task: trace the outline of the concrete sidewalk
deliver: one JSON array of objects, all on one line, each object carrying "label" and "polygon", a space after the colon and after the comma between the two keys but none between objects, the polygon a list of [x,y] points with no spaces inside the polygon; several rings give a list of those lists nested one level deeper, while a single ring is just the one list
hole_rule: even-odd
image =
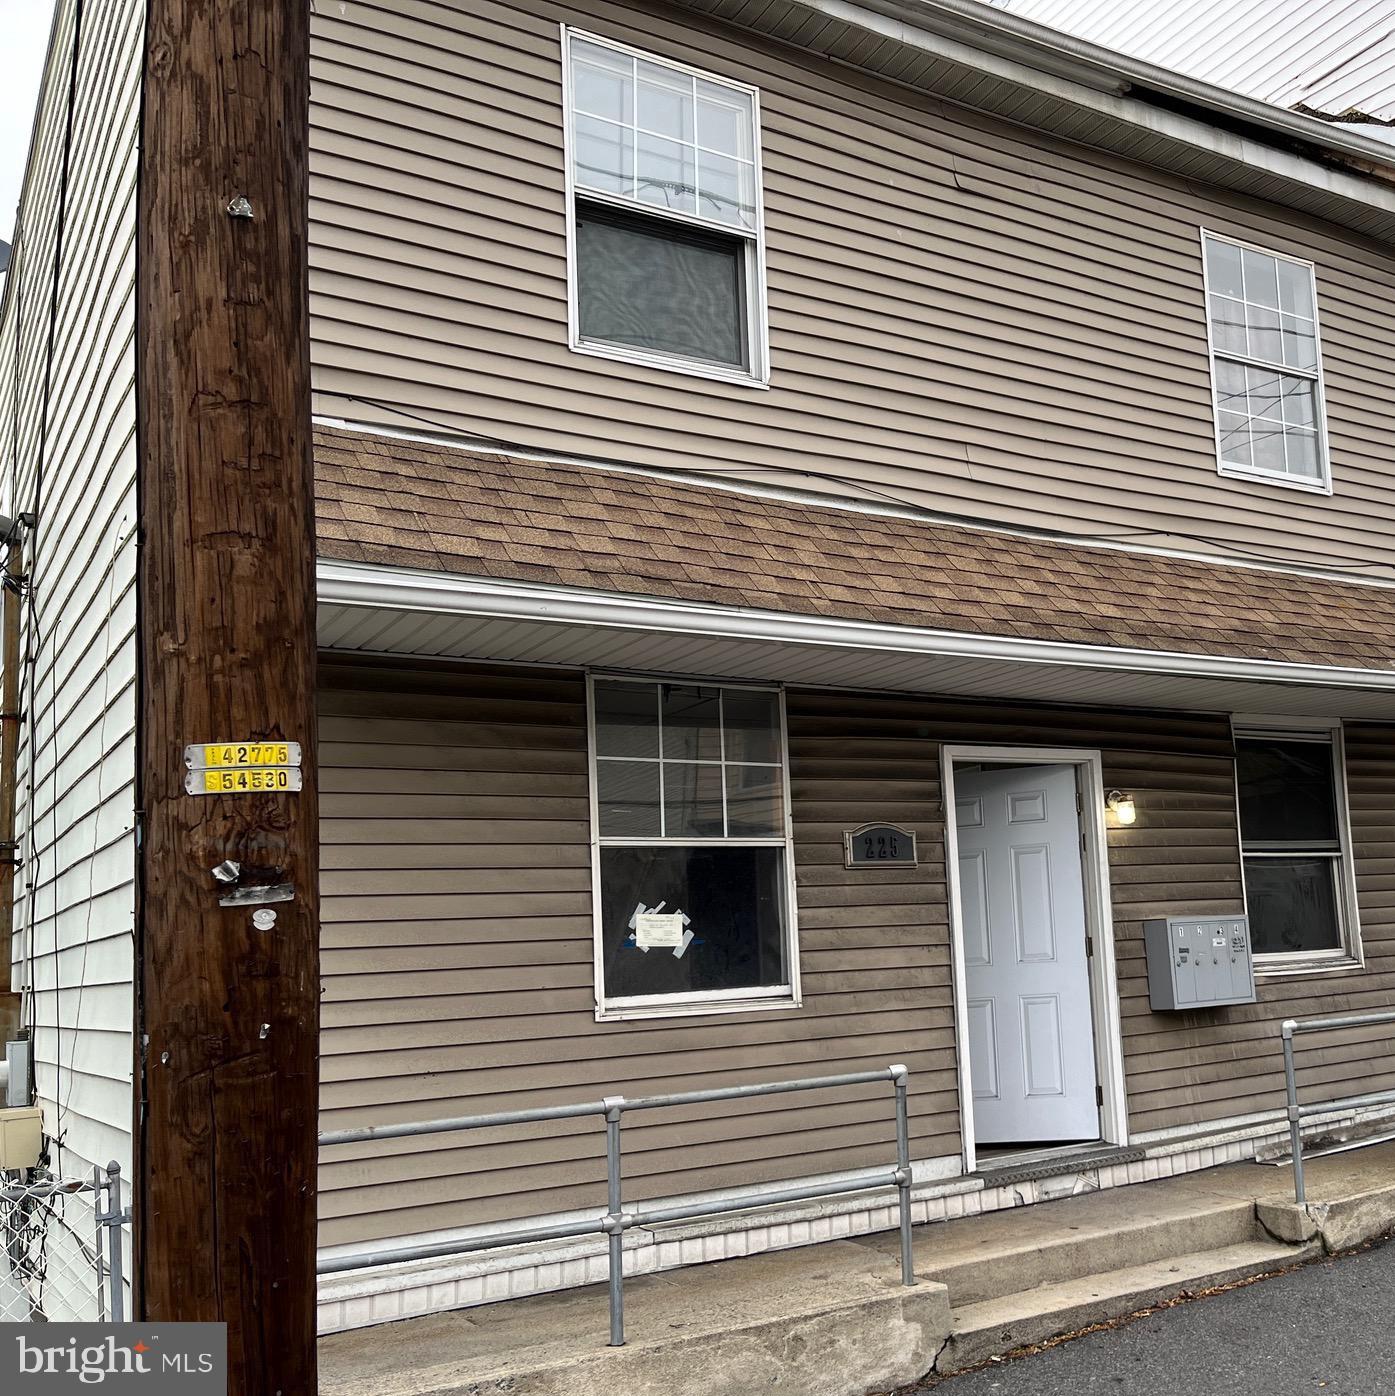
[{"label": "concrete sidewalk", "polygon": [[1288,1168],[1241,1164],[921,1227],[915,1232],[916,1287],[899,1285],[894,1234],[839,1241],[640,1277],[626,1282],[627,1344],[609,1349],[605,1289],[589,1287],[331,1335],[321,1340],[321,1396],[466,1396],[505,1390],[513,1396],[738,1396],[781,1390],[800,1396],[864,1396],[942,1373],[1177,1296],[1274,1271],[1381,1234],[1395,1225],[1395,1144],[1381,1144],[1309,1162],[1307,1211],[1294,1207]]}]

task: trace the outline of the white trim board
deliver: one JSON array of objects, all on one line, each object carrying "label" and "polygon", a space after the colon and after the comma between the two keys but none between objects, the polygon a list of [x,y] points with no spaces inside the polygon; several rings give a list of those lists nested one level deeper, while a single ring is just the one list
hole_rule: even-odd
[{"label": "white trim board", "polygon": [[[1350,131],[1228,90],[968,0],[804,0],[771,6],[753,18],[729,0],[702,6],[703,10],[761,32],[785,33],[801,10],[826,22],[799,46],[817,53],[839,42],[841,25],[868,37],[854,47],[840,34],[852,66],[880,75],[906,70],[903,53],[926,55],[951,72],[904,84],[1135,160],[1263,196],[1332,219],[1357,231],[1387,235],[1395,193],[1365,171],[1392,165],[1388,147]],[[876,59],[877,39],[900,50],[884,62]],[[1024,93],[1036,97],[1030,117],[1023,118]],[[1167,106],[1148,94],[1172,98]]]}]

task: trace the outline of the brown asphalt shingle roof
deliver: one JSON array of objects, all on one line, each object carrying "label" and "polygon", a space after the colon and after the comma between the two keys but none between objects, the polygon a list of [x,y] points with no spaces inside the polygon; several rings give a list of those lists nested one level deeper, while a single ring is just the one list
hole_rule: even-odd
[{"label": "brown asphalt shingle roof", "polygon": [[1009,637],[1395,670],[1395,591],[1286,573],[1122,552],[716,489],[667,477],[516,458],[319,426],[315,429],[319,550],[322,556],[341,560]]}]

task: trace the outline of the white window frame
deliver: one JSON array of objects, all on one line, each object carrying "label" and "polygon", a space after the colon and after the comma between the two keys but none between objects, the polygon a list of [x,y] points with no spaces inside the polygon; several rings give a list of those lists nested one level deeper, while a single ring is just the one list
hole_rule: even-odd
[{"label": "white window frame", "polygon": [[[733,682],[687,676],[587,672],[587,726],[592,876],[593,972],[596,1021],[607,1021],[720,1014],[798,1008],[802,1005],[792,813],[790,797],[788,731],[784,688],[778,685]],[[734,690],[768,692],[776,695],[781,761],[781,786],[783,802],[783,834],[760,838],[665,838],[600,835],[595,682],[628,682],[653,687],[666,683]],[[602,847],[709,846],[728,847],[775,847],[784,849],[785,939],[787,982],[772,991],[771,986],[687,993],[608,997],[605,986],[602,912],[601,853]]]},{"label": "white window frame", "polygon": [[[1328,435],[1320,315],[1317,297],[1316,266],[1314,262],[1202,227],[1200,231],[1203,296],[1212,400],[1214,445],[1218,474],[1223,477],[1275,485],[1329,496],[1333,494],[1332,471]],[[1216,349],[1211,310],[1211,287],[1207,254],[1207,242],[1217,242],[1252,251],[1307,270],[1312,288],[1314,316],[1314,346],[1317,364],[1315,371],[1310,372],[1282,364]],[[1221,452],[1219,388],[1216,365],[1218,360],[1270,370],[1311,381],[1315,386],[1316,438],[1320,478],[1308,479],[1284,472],[1237,465],[1224,459]]]},{"label": "white window frame", "polygon": [[[1232,739],[1265,738],[1320,742],[1331,746],[1339,848],[1337,855],[1336,903],[1341,943],[1336,949],[1263,954],[1255,953],[1253,959],[1256,978],[1287,978],[1363,970],[1365,962],[1360,929],[1351,828],[1343,724],[1337,719],[1309,719],[1272,715],[1235,715],[1232,719]],[[1244,876],[1246,853],[1240,818],[1237,754],[1233,763],[1237,842],[1242,874],[1242,892],[1248,917],[1248,894]]]},{"label": "white window frame", "polygon": [[[769,387],[769,341],[759,89],[721,75],[601,36],[563,23],[561,27],[569,348],[576,353],[745,386],[764,389]],[[743,230],[709,218],[638,204],[635,200],[576,186],[574,171],[571,40],[575,38],[732,90],[750,98],[752,106],[752,142],[755,230]],[[582,338],[580,330],[576,227],[576,211],[578,196],[588,202],[657,221],[668,220],[693,231],[710,233],[745,243],[745,324],[749,363],[745,368],[724,366],[676,355]]]}]

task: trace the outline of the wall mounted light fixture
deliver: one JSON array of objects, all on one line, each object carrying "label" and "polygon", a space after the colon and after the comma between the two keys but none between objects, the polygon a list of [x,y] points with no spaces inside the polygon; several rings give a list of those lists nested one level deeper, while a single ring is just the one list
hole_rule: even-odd
[{"label": "wall mounted light fixture", "polygon": [[1133,795],[1116,789],[1108,792],[1106,796],[1106,806],[1114,814],[1117,824],[1121,826],[1131,826],[1136,822],[1137,814],[1136,804]]}]

